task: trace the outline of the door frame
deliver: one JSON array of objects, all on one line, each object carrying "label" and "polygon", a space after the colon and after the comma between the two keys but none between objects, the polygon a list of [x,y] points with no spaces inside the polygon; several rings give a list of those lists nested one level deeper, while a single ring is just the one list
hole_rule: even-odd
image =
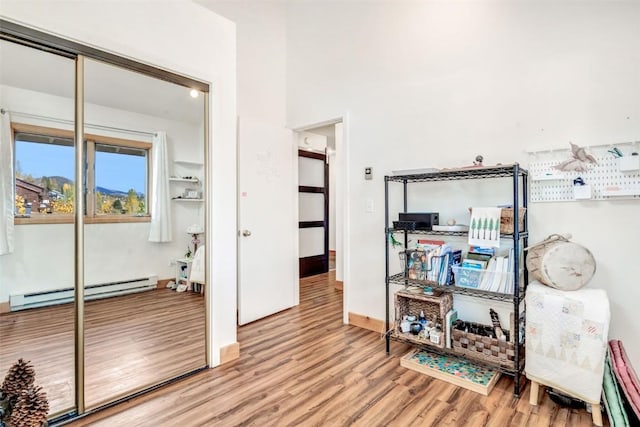
[{"label": "door frame", "polygon": [[[350,187],[349,177],[351,168],[350,163],[349,117],[348,111],[335,115],[328,119],[307,122],[301,125],[290,127],[296,134],[328,125],[342,124],[342,140],[340,145],[336,144],[336,163],[334,168],[336,184],[335,194],[336,206],[336,276],[338,279],[340,271],[342,273],[343,291],[343,324],[349,324],[350,293],[351,276],[350,271],[350,249],[351,245],[350,222],[351,201],[348,196]],[[293,185],[298,188],[298,160],[296,155],[293,166],[294,170],[294,180]],[[298,199],[295,204],[296,218],[294,233],[298,234]],[[296,242],[296,257],[299,258],[299,248]],[[293,148],[297,151],[297,137]],[[296,191],[296,198],[299,198]]]}]

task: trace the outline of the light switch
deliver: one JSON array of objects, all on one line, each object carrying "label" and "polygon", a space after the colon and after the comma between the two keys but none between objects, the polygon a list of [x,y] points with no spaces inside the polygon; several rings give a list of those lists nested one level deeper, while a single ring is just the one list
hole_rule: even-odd
[{"label": "light switch", "polygon": [[373,213],[374,211],[374,203],[372,199],[367,199],[366,202],[366,212],[369,213]]},{"label": "light switch", "polygon": [[365,167],[365,179],[368,180],[372,180],[373,175],[372,168],[373,167]]}]

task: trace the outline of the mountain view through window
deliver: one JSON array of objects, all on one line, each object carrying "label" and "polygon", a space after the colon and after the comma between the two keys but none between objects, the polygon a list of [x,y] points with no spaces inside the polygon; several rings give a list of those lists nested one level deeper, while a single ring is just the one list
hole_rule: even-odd
[{"label": "mountain view through window", "polygon": [[[15,158],[16,216],[27,217],[56,214],[72,214],[74,210],[74,200],[76,188],[74,177],[75,152],[72,139],[39,135],[33,135],[17,133],[15,140]],[[93,161],[84,163],[94,165],[93,170],[86,169],[87,182],[94,182],[94,195],[89,193],[86,204],[92,204],[95,215],[147,215],[146,191],[147,185],[147,150],[143,149],[101,144],[88,141],[86,153],[93,153]]]}]

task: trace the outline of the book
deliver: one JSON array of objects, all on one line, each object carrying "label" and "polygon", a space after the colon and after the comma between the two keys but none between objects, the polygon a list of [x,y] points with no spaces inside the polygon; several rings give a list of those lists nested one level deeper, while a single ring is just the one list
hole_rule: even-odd
[{"label": "book", "polygon": [[498,255],[495,259],[495,268],[491,275],[491,283],[488,290],[492,292],[499,292],[501,285],[504,260],[504,257]]},{"label": "book", "polygon": [[451,309],[445,316],[445,348],[452,348],[451,337],[451,332],[454,322],[458,319],[458,315],[457,310]]},{"label": "book", "polygon": [[485,270],[485,274],[484,274],[478,287],[478,289],[483,290],[489,290],[491,286],[493,279],[493,274],[495,273],[496,265],[496,260],[493,256],[489,261]]},{"label": "book", "polygon": [[514,248],[510,248],[508,258],[506,273],[506,278],[507,284],[506,282],[504,293],[513,293],[514,287],[514,273],[515,263]]},{"label": "book", "polygon": [[495,248],[491,247],[486,247],[474,245],[469,246],[469,253],[486,254],[490,256],[494,256],[495,254]]},{"label": "book", "polygon": [[453,275],[453,266],[457,266],[461,264],[462,258],[462,250],[455,250],[450,254],[447,272],[444,284],[448,285],[452,283],[454,278]]},{"label": "book", "polygon": [[509,273],[509,267],[510,257],[503,257],[503,263],[502,270],[500,273],[500,286],[498,292],[505,293],[510,292],[509,287],[510,289],[510,283],[512,283],[512,277]]},{"label": "book", "polygon": [[484,261],[488,264],[489,260],[494,256],[491,254],[482,253],[476,252],[468,252],[466,258],[469,259]]}]

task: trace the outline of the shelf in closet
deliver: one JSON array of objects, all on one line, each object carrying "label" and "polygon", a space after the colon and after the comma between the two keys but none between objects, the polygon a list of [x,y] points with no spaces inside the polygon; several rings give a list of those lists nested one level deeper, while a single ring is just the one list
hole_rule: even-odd
[{"label": "shelf in closet", "polygon": [[183,182],[198,183],[199,181],[199,179],[195,178],[186,178],[173,177],[169,178],[169,181],[174,182]]},{"label": "shelf in closet", "polygon": [[193,161],[185,160],[174,160],[174,163],[177,164],[188,166],[200,167],[204,165],[204,163],[202,162]]},{"label": "shelf in closet", "polygon": [[171,200],[175,201],[184,202],[202,202],[205,200],[202,198],[196,198],[198,199],[192,198],[174,198]]}]

